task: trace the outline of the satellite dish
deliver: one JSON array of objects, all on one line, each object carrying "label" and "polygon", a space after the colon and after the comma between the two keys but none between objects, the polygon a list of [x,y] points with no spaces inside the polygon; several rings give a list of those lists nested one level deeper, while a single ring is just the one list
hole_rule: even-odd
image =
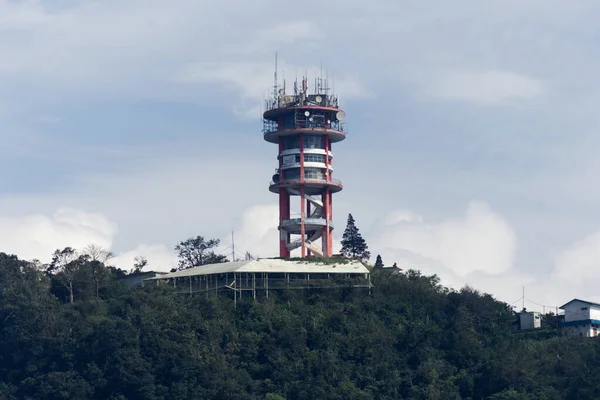
[{"label": "satellite dish", "polygon": [[337,120],[342,121],[345,119],[346,115],[344,111],[340,111],[336,113],[336,116]]},{"label": "satellite dish", "polygon": [[307,117],[311,114],[310,113],[309,111],[305,111],[304,115]]},{"label": "satellite dish", "polygon": [[274,174],[276,175],[273,175],[272,179],[274,183],[278,183],[279,181],[280,175],[278,174]]},{"label": "satellite dish", "polygon": [[330,124],[331,122],[332,121],[328,119],[327,122],[327,124]]},{"label": "satellite dish", "polygon": [[309,120],[311,123],[313,121],[313,117],[310,117]]},{"label": "satellite dish", "polygon": [[317,103],[321,103],[322,101],[322,97],[318,95],[317,95],[315,99]]}]

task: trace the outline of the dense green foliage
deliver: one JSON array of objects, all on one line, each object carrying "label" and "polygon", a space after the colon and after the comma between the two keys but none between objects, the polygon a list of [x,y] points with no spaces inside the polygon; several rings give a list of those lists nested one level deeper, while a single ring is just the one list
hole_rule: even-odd
[{"label": "dense green foliage", "polygon": [[341,254],[347,257],[357,259],[368,260],[370,257],[370,253],[368,250],[368,246],[365,240],[360,233],[355,223],[354,217],[350,214],[348,215],[347,224],[341,242],[342,247],[341,250]]},{"label": "dense green foliage", "polygon": [[181,242],[175,246],[175,251],[177,251],[179,260],[179,265],[178,270],[187,269],[209,264],[229,262],[229,261],[225,255],[216,254],[213,249],[217,247],[220,243],[220,239],[206,239],[202,236],[196,236]]},{"label": "dense green foliage", "polygon": [[600,351],[597,341],[564,339],[547,330],[543,335],[511,334],[512,315],[507,305],[467,288],[455,293],[440,286],[436,277],[423,276],[414,271],[393,274],[383,271],[374,274],[374,291],[345,289],[322,291],[280,293],[255,303],[249,298],[235,305],[224,295],[219,298],[179,295],[166,285],[131,289],[114,281],[119,271],[104,267],[104,284],[95,286],[89,260],[79,260],[72,305],[64,284],[38,266],[0,252],[0,398],[5,399],[333,399],[346,400],[361,399],[592,399],[600,390],[595,364]]}]

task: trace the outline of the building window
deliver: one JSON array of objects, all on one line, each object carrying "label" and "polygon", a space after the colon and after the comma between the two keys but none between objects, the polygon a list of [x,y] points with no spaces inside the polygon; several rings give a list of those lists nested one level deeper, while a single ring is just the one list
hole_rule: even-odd
[{"label": "building window", "polygon": [[285,150],[294,149],[299,149],[300,147],[299,137],[298,135],[294,135],[294,136],[285,137],[284,142],[284,148]]},{"label": "building window", "polygon": [[299,180],[300,178],[300,169],[298,168],[291,168],[293,169],[288,169],[284,171],[284,176],[285,180]]},{"label": "building window", "polygon": [[588,307],[582,307],[581,310],[583,311],[588,310]]},{"label": "building window", "polygon": [[[305,179],[310,180],[325,180],[324,169],[316,168],[304,168],[304,175]],[[284,179],[289,181],[290,180],[300,180],[300,168],[292,168],[284,170]]]},{"label": "building window", "polygon": [[[315,154],[304,154],[304,162],[314,162],[325,163],[325,155]],[[295,161],[296,163],[300,163],[300,154],[296,154],[295,157]]]},{"label": "building window", "polygon": [[305,135],[304,138],[304,148],[311,149],[323,149],[323,136],[317,135]]},{"label": "building window", "polygon": [[318,180],[323,180],[324,178],[324,173],[323,169],[315,168],[305,168],[304,173],[305,175],[305,179]]},{"label": "building window", "polygon": [[292,129],[296,128],[296,119],[295,115],[286,115],[284,118],[284,120],[282,126],[278,127],[281,129]]},{"label": "building window", "polygon": [[325,155],[317,154],[304,154],[304,162],[314,162],[325,163]]}]

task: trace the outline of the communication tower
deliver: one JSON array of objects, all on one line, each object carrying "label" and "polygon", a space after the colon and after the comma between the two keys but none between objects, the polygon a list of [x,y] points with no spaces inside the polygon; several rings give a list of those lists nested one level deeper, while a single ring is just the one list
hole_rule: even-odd
[{"label": "communication tower", "polygon": [[[263,134],[266,141],[278,145],[278,166],[269,187],[270,191],[279,195],[279,207],[280,257],[289,257],[292,250],[301,248],[301,257],[313,256],[329,258],[332,254],[332,194],[342,190],[342,182],[333,178],[332,155],[332,144],[344,140],[346,136],[344,128],[345,112],[338,107],[338,97],[330,93],[326,79],[317,78],[310,94],[306,77],[302,78],[300,85],[295,80],[293,94],[286,94],[285,80],[281,89],[277,83],[277,63],[275,73],[275,83],[272,96],[266,101],[266,110],[263,114]],[[291,204],[299,200],[300,215],[291,215]]]}]

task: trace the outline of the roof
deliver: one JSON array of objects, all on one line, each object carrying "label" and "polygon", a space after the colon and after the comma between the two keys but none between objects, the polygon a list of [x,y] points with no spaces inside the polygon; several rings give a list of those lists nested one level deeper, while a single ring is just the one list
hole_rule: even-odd
[{"label": "roof", "polygon": [[522,311],[518,312],[514,312],[519,315],[522,314],[533,314],[533,315],[537,314],[541,314],[541,312],[537,311]]},{"label": "roof", "polygon": [[330,273],[368,274],[369,270],[359,261],[343,260],[339,263],[321,263],[317,261],[295,261],[279,259],[262,259],[258,260],[251,260],[211,264],[183,270],[151,278],[148,280],[157,280],[193,276],[207,275],[229,273]]},{"label": "roof", "polygon": [[600,307],[600,304],[598,303],[591,302],[575,298],[562,306],[558,307],[561,309],[565,309],[563,308],[574,302],[579,302],[590,305]]},{"label": "roof", "polygon": [[161,275],[168,274],[168,272],[158,271],[143,271],[139,272],[134,272],[123,276],[118,279],[124,279],[137,277],[149,275]]}]

